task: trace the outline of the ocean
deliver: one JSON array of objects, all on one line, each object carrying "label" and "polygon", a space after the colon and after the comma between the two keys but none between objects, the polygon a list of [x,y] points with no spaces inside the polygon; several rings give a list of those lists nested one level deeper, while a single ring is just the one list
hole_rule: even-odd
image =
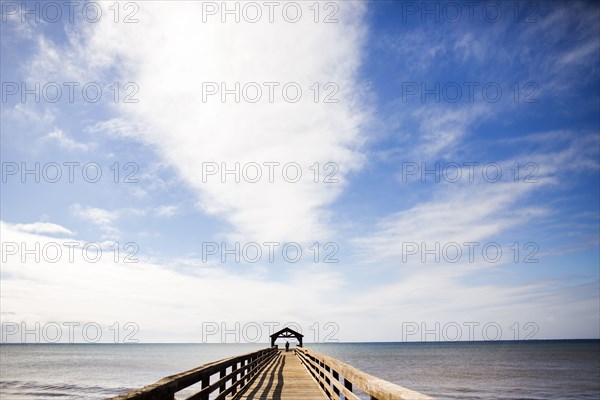
[{"label": "ocean", "polygon": [[[306,344],[305,347],[339,359],[365,372],[439,399],[600,399],[600,340],[535,341],[520,342],[388,343],[350,343]],[[204,363],[266,347],[260,344],[4,344],[0,348],[0,396],[1,400],[18,399],[101,399],[152,383],[165,376],[193,368]],[[181,391],[183,397],[192,393]]]}]

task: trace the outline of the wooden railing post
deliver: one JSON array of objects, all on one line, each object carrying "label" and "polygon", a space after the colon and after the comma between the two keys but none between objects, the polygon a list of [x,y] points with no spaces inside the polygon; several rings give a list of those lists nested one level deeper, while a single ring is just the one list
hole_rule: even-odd
[{"label": "wooden railing post", "polygon": [[[234,372],[237,368],[237,362],[234,362],[232,365],[232,374],[231,385],[234,386],[237,382],[237,374],[238,373]],[[232,394],[235,394],[237,391],[238,390],[234,387],[233,391],[232,389]]]},{"label": "wooden railing post", "polygon": [[[207,388],[210,384],[210,377],[209,375],[202,377],[201,383],[202,389],[203,389]],[[206,394],[202,396],[200,400],[209,400],[209,395],[207,392]]]},{"label": "wooden railing post", "polygon": [[[332,373],[334,378],[338,381],[339,381],[339,373],[337,371],[333,370]],[[339,397],[340,396],[340,392],[338,388],[335,385],[333,388],[334,393]]]},{"label": "wooden railing post", "polygon": [[[220,371],[219,378],[222,379],[226,377],[226,372],[227,366]],[[219,390],[219,394],[223,393],[226,389],[226,382],[224,382],[220,385]]]},{"label": "wooden railing post", "polygon": [[[319,361],[318,360],[316,364],[317,366],[317,371],[318,376],[322,378],[323,376],[323,375],[322,371],[320,367],[321,367],[321,362]],[[324,389],[325,386],[321,379],[319,379],[319,382],[320,386]]]},{"label": "wooden railing post", "polygon": [[[331,398],[330,391],[331,384],[331,380],[324,374],[323,375],[324,379],[327,384],[325,390],[326,393],[329,398]],[[330,372],[330,367],[325,364],[323,364],[323,369],[324,367],[325,371]]]},{"label": "wooden railing post", "polygon": [[[247,381],[247,373],[248,373],[247,369],[244,369],[241,376],[242,376],[241,383],[242,387]],[[244,366],[248,365],[247,360],[243,360],[240,364],[240,367],[244,367]]]}]

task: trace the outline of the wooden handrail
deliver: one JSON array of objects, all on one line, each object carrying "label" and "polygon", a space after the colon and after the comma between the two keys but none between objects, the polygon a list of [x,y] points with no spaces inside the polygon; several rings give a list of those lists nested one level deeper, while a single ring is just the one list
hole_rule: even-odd
[{"label": "wooden handrail", "polygon": [[[225,399],[227,395],[235,393],[244,387],[262,370],[274,359],[278,352],[276,348],[271,347],[266,349],[209,363],[185,372],[163,378],[155,383],[112,398],[112,400],[175,400],[175,393],[197,383],[201,383],[201,390],[185,400],[207,400],[213,392],[218,390],[217,400]],[[211,385],[211,378],[217,379]],[[231,367],[231,372],[227,373],[228,367]],[[214,378],[214,374],[220,374]],[[229,387],[226,386],[229,381]]]},{"label": "wooden handrail", "polygon": [[433,400],[433,398],[368,374],[338,360],[304,348],[296,348],[295,352],[311,374],[315,378],[329,398],[339,400],[345,399],[360,400],[353,392],[353,386],[357,387],[370,396],[372,400]]}]

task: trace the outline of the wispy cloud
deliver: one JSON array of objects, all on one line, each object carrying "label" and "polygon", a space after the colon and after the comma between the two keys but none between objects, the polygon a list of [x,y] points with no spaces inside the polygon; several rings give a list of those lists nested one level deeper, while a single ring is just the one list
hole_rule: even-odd
[{"label": "wispy cloud", "polygon": [[445,185],[434,200],[424,202],[409,209],[386,216],[379,223],[374,232],[354,241],[364,254],[365,259],[375,262],[385,259],[393,258],[400,259],[403,251],[403,243],[442,243],[455,242],[461,244],[467,242],[476,242],[491,238],[504,232],[508,229],[528,222],[531,218],[538,217],[546,212],[543,207],[537,207],[514,209],[515,203],[533,189],[533,185],[516,185],[509,183],[487,185],[459,185]]},{"label": "wispy cloud", "polygon": [[56,128],[42,138],[43,141],[50,142],[55,142],[62,148],[73,151],[87,151],[96,146],[94,143],[80,143],[69,137],[64,133],[62,129]]},{"label": "wispy cloud", "polygon": [[[482,179],[482,165],[473,166],[471,171],[467,166],[460,169],[457,175],[463,177],[459,182],[450,183],[441,178],[441,182],[431,186],[426,198],[419,197],[416,205],[383,217],[373,231],[353,240],[369,260],[377,260],[400,256],[402,252],[402,243],[409,242],[425,243],[474,242],[504,235],[508,230],[535,220],[539,222],[555,212],[551,204],[530,202],[532,196],[551,187],[567,193],[570,188],[567,178],[589,173],[596,173],[600,167],[598,160],[600,139],[597,135],[565,130],[535,133],[515,139],[500,140],[505,144],[521,144],[523,149],[511,158],[496,164],[506,174],[517,163],[527,159],[537,169],[529,171],[532,175],[529,183],[523,182],[524,176],[519,176],[519,182],[514,182],[514,176],[494,183]],[[415,184],[426,184],[418,173]],[[531,148],[523,145],[527,143],[532,144]]]},{"label": "wispy cloud", "polygon": [[413,155],[421,159],[429,160],[439,158],[452,158],[461,142],[475,126],[491,114],[491,110],[486,105],[478,104],[455,107],[435,105],[424,107],[419,107],[413,114],[415,119],[418,120],[419,132],[415,135],[420,138],[413,149]]},{"label": "wispy cloud", "polygon": [[170,217],[175,215],[179,213],[180,209],[181,208],[177,205],[162,205],[160,206],[155,208],[154,211],[156,215],[164,217]]},{"label": "wispy cloud", "polygon": [[108,239],[114,239],[119,237],[120,231],[114,225],[119,218],[120,214],[118,211],[110,211],[100,208],[83,206],[79,204],[75,204],[70,207],[70,210],[75,216],[96,226],[103,232],[103,238]]},{"label": "wispy cloud", "polygon": [[2,109],[5,116],[21,123],[29,123],[34,122],[38,124],[50,124],[56,120],[56,115],[51,109],[45,108],[41,111],[35,107],[30,103],[17,103],[13,108],[7,107]]}]

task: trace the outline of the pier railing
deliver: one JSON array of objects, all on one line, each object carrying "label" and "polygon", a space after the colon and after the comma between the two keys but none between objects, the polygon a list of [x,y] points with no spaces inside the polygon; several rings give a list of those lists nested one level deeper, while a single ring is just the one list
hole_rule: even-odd
[{"label": "pier railing", "polygon": [[357,387],[363,392],[369,395],[371,400],[395,400],[399,399],[408,400],[433,400],[430,397],[392,383],[368,374],[338,360],[315,352],[304,348],[295,348],[296,353],[302,362],[317,381],[329,399],[342,400],[362,400],[354,393],[353,389]]},{"label": "pier railing", "polygon": [[254,352],[213,362],[179,374],[166,377],[153,384],[113,398],[111,400],[175,400],[175,393],[195,384],[201,384],[200,390],[185,400],[209,400],[209,396],[215,392],[219,392],[216,397],[212,396],[217,400],[223,400],[229,395],[233,395],[244,387],[276,357],[277,353],[277,348],[269,348]]}]

